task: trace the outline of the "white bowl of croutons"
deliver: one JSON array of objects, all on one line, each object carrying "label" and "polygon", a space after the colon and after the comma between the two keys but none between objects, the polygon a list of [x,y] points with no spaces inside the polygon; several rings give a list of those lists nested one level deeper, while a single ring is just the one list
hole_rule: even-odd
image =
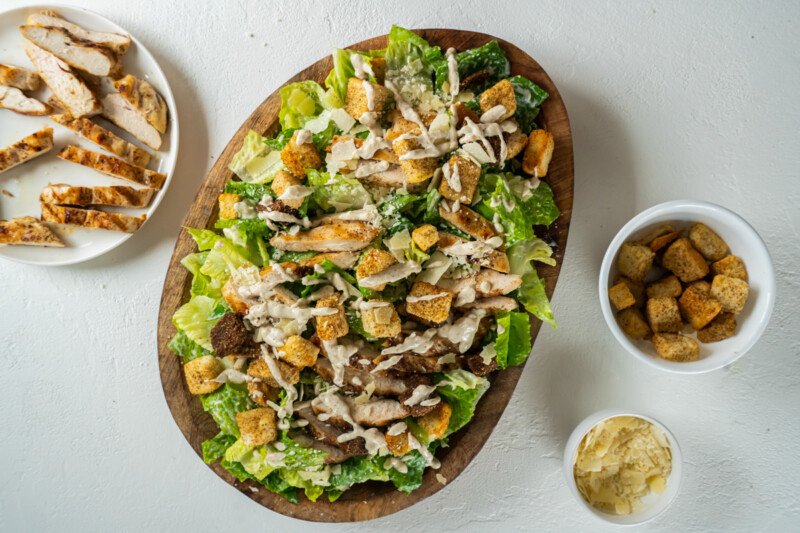
[{"label": "white bowl of croutons", "polygon": [[753,347],[766,328],[774,306],[775,294],[775,277],[772,261],[765,244],[753,227],[731,210],[711,203],[689,200],[678,200],[657,205],[644,211],[629,221],[613,239],[603,259],[599,279],[599,292],[602,311],[609,328],[616,338],[631,354],[653,366],[677,373],[703,373],[729,365]]}]

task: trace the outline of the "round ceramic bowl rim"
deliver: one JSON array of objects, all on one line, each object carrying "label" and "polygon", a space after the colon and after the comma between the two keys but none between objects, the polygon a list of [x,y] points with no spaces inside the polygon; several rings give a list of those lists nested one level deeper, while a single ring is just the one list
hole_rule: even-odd
[{"label": "round ceramic bowl rim", "polygon": [[[710,202],[690,200],[676,200],[655,205],[643,211],[634,217],[619,230],[609,245],[603,257],[598,280],[599,297],[603,315],[607,325],[618,342],[632,355],[651,366],[669,372],[684,374],[699,374],[714,371],[732,364],[752,348],[760,338],[768,325],[774,308],[776,284],[773,262],[765,243],[759,234],[744,218],[727,208]],[[740,349],[729,357],[721,359],[718,364],[710,365],[702,360],[691,362],[673,362],[654,357],[638,348],[624,333],[617,322],[608,297],[608,277],[611,270],[613,261],[620,247],[629,236],[658,216],[673,213],[679,215],[681,211],[688,208],[700,209],[729,220],[745,229],[749,234],[746,239],[755,247],[754,252],[762,256],[769,267],[762,275],[761,281],[766,288],[766,310],[760,323]]]},{"label": "round ceramic bowl rim", "polygon": [[[595,413],[582,420],[575,428],[566,442],[563,457],[563,472],[570,492],[573,496],[589,514],[604,522],[624,527],[636,526],[650,521],[663,514],[672,504],[680,491],[680,486],[682,479],[682,467],[683,463],[682,454],[679,444],[673,433],[662,423],[652,417],[633,410],[610,408]],[[645,420],[662,430],[667,437],[671,447],[672,470],[668,480],[668,486],[674,486],[672,494],[669,498],[660,502],[661,509],[644,519],[625,522],[620,522],[615,519],[617,515],[611,515],[598,510],[585,501],[577,486],[574,476],[574,461],[578,446],[585,435],[600,422],[620,416],[630,416]],[[628,519],[637,515],[625,515]]]},{"label": "round ceramic bowl rim", "polygon": [[147,218],[137,232],[125,234],[118,242],[110,246],[76,258],[48,260],[39,262],[33,262],[14,257],[3,256],[2,259],[17,263],[43,267],[58,266],[65,266],[84,263],[108,253],[118,248],[128,241],[149,222],[166,195],[173,179],[178,160],[180,139],[179,119],[174,95],[169,80],[158,61],[152,53],[135,35],[105,16],[93,10],[78,5],[54,2],[46,4],[35,3],[31,5],[0,9],[0,18],[16,11],[32,11],[42,9],[62,10],[66,9],[81,11],[101,19],[113,27],[115,31],[129,35],[138,52],[143,54],[152,61],[156,71],[164,81],[164,85],[160,92],[167,101],[170,125],[170,144],[173,155],[171,163],[165,171],[167,178],[160,191],[156,194],[147,210]]}]

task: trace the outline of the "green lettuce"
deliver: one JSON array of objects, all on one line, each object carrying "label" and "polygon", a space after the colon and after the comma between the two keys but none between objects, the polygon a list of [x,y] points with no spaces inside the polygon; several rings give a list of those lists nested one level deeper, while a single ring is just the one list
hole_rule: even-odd
[{"label": "green lettuce", "polygon": [[217,299],[221,297],[220,285],[200,271],[201,268],[208,256],[208,251],[191,253],[181,260],[181,264],[193,274],[190,290],[191,296],[202,295]]},{"label": "green lettuce", "polygon": [[[477,48],[466,50],[455,55],[460,80],[465,80],[468,76],[484,70],[489,76],[478,84],[469,86],[469,90],[477,93],[510,75],[510,64],[505,54],[497,41],[493,40]],[[449,74],[447,61],[437,63],[436,70],[436,89],[441,90],[443,83],[448,80]]]},{"label": "green lettuce", "polygon": [[517,106],[515,116],[518,123],[523,132],[528,133],[536,127],[535,120],[538,115],[541,104],[550,96],[546,91],[528,79],[522,76],[514,76],[508,79],[513,86],[515,94]]},{"label": "green lettuce", "polygon": [[496,360],[500,370],[521,364],[528,358],[532,347],[530,337],[530,323],[527,313],[511,311],[502,314],[497,317],[498,333],[494,344],[496,355]]},{"label": "green lettuce", "polygon": [[437,392],[448,405],[452,408],[452,412],[446,436],[451,434],[465,426],[473,417],[478,402],[489,387],[489,381],[463,369],[458,369],[442,374],[437,384]]},{"label": "green lettuce", "polygon": [[248,393],[244,385],[240,385],[229,383],[225,383],[222,387],[211,393],[201,396],[201,403],[204,410],[210,414],[218,425],[222,433],[228,435],[232,435],[238,438],[240,435],[238,426],[235,419],[236,414],[249,409],[249,398]]},{"label": "green lettuce", "polygon": [[305,123],[319,115],[324,110],[342,106],[341,101],[331,89],[327,93],[316,81],[300,81],[285,86],[280,89],[281,106],[279,112],[279,121],[283,129],[298,129],[303,127]]},{"label": "green lettuce", "polygon": [[[387,75],[391,71],[391,76],[405,96],[418,96],[414,100],[418,100],[421,93],[433,90],[433,76],[436,68],[445,60],[440,48],[431,45],[421,37],[411,31],[398,26],[392,26],[388,38],[386,53]],[[415,88],[415,92],[403,91],[405,85]]]},{"label": "green lettuce", "polygon": [[206,350],[212,350],[210,338],[210,331],[226,310],[225,306],[215,299],[206,296],[198,295],[193,297],[176,311],[172,317],[173,323],[178,330],[183,331],[188,338]]},{"label": "green lettuce", "polygon": [[324,210],[337,212],[361,208],[368,204],[372,203],[372,198],[362,184],[358,180],[337,174],[332,177],[326,172],[322,172],[318,170],[307,170],[309,186],[314,189],[310,197],[312,202]]},{"label": "green lettuce", "polygon": [[275,196],[268,184],[258,184],[239,181],[229,180],[224,189],[225,193],[237,194],[245,198],[256,201],[260,201],[265,195]]},{"label": "green lettuce", "polygon": [[[332,54],[333,67],[329,74],[325,80],[325,85],[328,89],[332,89],[343,103],[346,98],[348,80],[356,75],[351,59],[351,53],[359,53],[364,59],[365,63],[371,64],[371,58],[369,54],[345,49],[336,49]],[[375,82],[375,78],[370,78],[370,81]]]},{"label": "green lettuce", "polygon": [[266,143],[266,139],[251,129],[247,134],[240,149],[234,156],[228,168],[237,175],[243,182],[260,184],[271,180],[278,171],[284,168],[279,152],[274,150]]},{"label": "green lettuce", "polygon": [[[403,473],[393,468],[386,470],[390,481],[394,484],[395,488],[407,494],[412,492],[420,487],[422,483],[422,478],[427,465],[423,456],[418,451],[414,450],[403,456],[403,462],[407,465],[408,471]],[[434,442],[429,448],[432,454],[437,447],[437,442]]]},{"label": "green lettuce", "polygon": [[203,460],[208,464],[222,459],[225,455],[227,449],[237,440],[235,436],[227,434],[221,432],[214,437],[203,442],[201,446],[202,450]]},{"label": "green lettuce", "polygon": [[536,261],[551,265],[555,265],[551,247],[541,239],[536,238],[529,241],[520,242],[509,248],[508,253],[511,273],[522,276],[522,284],[517,291],[517,299],[525,308],[529,312],[552,327],[556,326],[550,303],[545,291],[545,283],[539,276],[532,262]]},{"label": "green lettuce", "polygon": [[211,355],[211,351],[206,349],[190,339],[184,331],[178,331],[178,333],[173,337],[168,346],[169,349],[181,357],[183,363],[186,363],[194,359],[207,355]]}]

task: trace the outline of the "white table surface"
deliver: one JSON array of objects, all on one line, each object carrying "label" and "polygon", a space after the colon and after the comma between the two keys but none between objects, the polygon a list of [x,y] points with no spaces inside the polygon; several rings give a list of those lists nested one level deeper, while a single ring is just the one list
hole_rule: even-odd
[{"label": "white table surface", "polygon": [[[570,495],[561,475],[562,447],[578,421],[598,409],[617,406],[640,410],[662,420],[680,440],[685,460],[683,487],[670,511],[641,529],[660,531],[797,531],[800,523],[800,312],[800,208],[800,48],[798,3],[664,2],[435,2],[412,0],[385,2],[305,2],[84,0],[81,5],[107,16],[135,34],[159,59],[176,94],[182,131],[177,175],[153,221],[117,251],[79,266],[41,269],[0,261],[0,411],[0,531],[347,531],[351,527],[312,525],[277,515],[244,497],[211,472],[193,452],[174,423],[161,392],[156,353],[156,322],[163,278],[181,220],[205,174],[244,118],[282,81],[336,47],[386,32],[393,21],[408,27],[454,27],[488,32],[516,43],[545,66],[567,104],[573,130],[576,166],[574,211],[566,259],[553,302],[559,330],[543,328],[517,390],[492,437],[467,470],[442,491],[411,509],[359,526],[361,531],[484,531],[491,528],[583,531],[611,529],[584,512]],[[778,277],[778,303],[765,335],[752,351],[730,368],[702,376],[668,376],[635,360],[616,344],[599,314],[596,274],[607,243],[630,216],[658,202],[686,197],[713,201],[736,210],[757,228],[771,249]],[[3,0],[0,9],[30,4],[24,0]]]}]

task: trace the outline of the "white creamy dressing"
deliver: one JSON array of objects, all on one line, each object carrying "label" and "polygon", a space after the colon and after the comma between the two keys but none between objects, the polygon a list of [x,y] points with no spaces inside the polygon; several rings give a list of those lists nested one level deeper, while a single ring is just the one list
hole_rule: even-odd
[{"label": "white creamy dressing", "polygon": [[300,145],[307,144],[312,142],[312,133],[307,129],[301,129],[296,132],[294,141],[296,145]]},{"label": "white creamy dressing", "polygon": [[384,138],[384,132],[379,123],[378,117],[375,112],[368,112],[363,114],[359,119],[359,123],[367,127],[370,132],[368,136],[357,150],[356,155],[362,159],[371,159],[379,149],[387,149],[392,148]]},{"label": "white creamy dressing", "polygon": [[456,354],[452,353],[449,353],[442,356],[437,359],[437,364],[441,365],[445,365],[453,363],[455,363],[457,359],[456,358]]},{"label": "white creamy dressing", "polygon": [[349,140],[338,142],[331,146],[331,151],[326,156],[326,168],[330,176],[334,176],[343,168],[348,167],[349,162],[357,158],[358,155],[354,140],[350,139]]},{"label": "white creamy dressing", "polygon": [[493,123],[497,122],[506,114],[507,110],[504,105],[496,105],[480,115],[480,122],[485,124],[489,123]]},{"label": "white creamy dressing", "polygon": [[278,427],[281,429],[289,429],[290,425],[290,419],[293,412],[294,402],[297,398],[297,391],[294,386],[288,383],[281,374],[279,366],[275,357],[268,346],[261,344],[261,357],[267,365],[273,377],[284,390],[286,394],[286,402],[282,407],[278,406],[273,407],[278,415],[279,420]]},{"label": "white creamy dressing", "polygon": [[435,406],[441,402],[441,398],[437,396],[438,397],[429,398],[420,402],[419,406],[426,407]]},{"label": "white creamy dressing", "polygon": [[485,346],[484,346],[479,355],[480,355],[484,365],[487,365],[492,362],[497,355],[497,351],[494,346],[494,342]]},{"label": "white creamy dressing", "polygon": [[361,208],[337,213],[321,217],[314,221],[314,225],[339,221],[359,221],[366,222],[374,226],[380,226],[383,220],[376,206],[372,204],[368,204]]},{"label": "white creamy dressing", "polygon": [[334,417],[340,418],[352,427],[350,432],[344,433],[337,438],[338,442],[343,443],[360,437],[364,439],[366,448],[369,455],[384,455],[388,453],[385,437],[380,431],[375,428],[365,429],[352,418],[350,411],[350,407],[342,396],[337,394],[338,389],[334,387],[316,397],[313,401],[313,404],[325,411],[329,418]]},{"label": "white creamy dressing", "polygon": [[451,172],[451,166],[449,161],[442,166],[442,173],[445,180],[449,187],[455,192],[460,193],[462,189],[461,179],[459,173],[459,168],[458,164],[454,164]]},{"label": "white creamy dressing", "polygon": [[366,161],[359,164],[354,173],[356,178],[363,178],[381,172],[383,172],[389,169],[390,163],[384,160],[379,160],[377,161]]},{"label": "white creamy dressing", "polygon": [[323,346],[325,350],[325,355],[331,363],[334,373],[334,384],[341,387],[344,383],[344,369],[349,363],[351,356],[358,352],[358,347],[353,344],[339,344],[336,339],[328,341],[323,341]]},{"label": "white creamy dressing", "polygon": [[281,201],[292,200],[301,200],[313,193],[313,189],[312,188],[300,185],[290,185],[276,198]]},{"label": "white creamy dressing", "polygon": [[437,333],[436,328],[431,328],[420,335],[414,331],[399,344],[386,348],[381,351],[382,355],[399,354],[406,352],[423,353],[429,350],[433,345],[432,339]]},{"label": "white creamy dressing", "polygon": [[454,148],[447,143],[447,146],[441,148],[437,147],[431,138],[430,133],[417,112],[403,97],[391,80],[386,80],[385,84],[394,95],[397,108],[401,113],[404,119],[414,123],[418,126],[421,132],[417,139],[422,144],[423,148],[410,151],[400,156],[399,160],[422,159],[432,157],[438,157],[446,153]]},{"label": "white creamy dressing", "polygon": [[364,90],[367,103],[367,107],[369,111],[373,111],[375,104],[374,97],[375,99],[375,93],[372,84],[367,80],[362,81],[362,86]]},{"label": "white creamy dressing", "polygon": [[458,129],[459,141],[462,145],[471,142],[477,142],[481,143],[483,148],[490,160],[489,162],[493,163],[497,162],[493,149],[489,141],[484,134],[482,128],[468,117],[465,117],[464,124],[461,129]]},{"label": "white creamy dressing", "polygon": [[257,328],[255,338],[256,342],[262,342],[274,347],[280,347],[284,345],[287,337],[282,330],[272,325],[268,325]]},{"label": "white creamy dressing", "polygon": [[408,261],[404,263],[396,263],[376,274],[363,278],[359,281],[359,285],[367,288],[374,289],[388,283],[395,282],[417,273],[421,272],[421,265],[414,261]]},{"label": "white creamy dressing", "polygon": [[479,258],[485,256],[501,246],[503,242],[502,237],[495,236],[483,241],[476,240],[472,241],[460,241],[441,249],[443,253],[453,256],[469,256]]},{"label": "white creamy dressing", "polygon": [[432,468],[436,469],[440,468],[441,464],[430,452],[427,448],[420,443],[410,432],[408,435],[408,443],[411,448],[417,450],[422,456],[426,460],[426,465]]},{"label": "white creamy dressing", "polygon": [[397,436],[403,433],[408,428],[405,422],[400,421],[395,423],[388,428],[386,434],[390,436]]},{"label": "white creamy dressing", "polygon": [[474,286],[468,285],[463,288],[458,294],[454,303],[454,307],[460,307],[467,304],[474,302],[476,298],[476,291]]},{"label": "white creamy dressing", "polygon": [[245,247],[246,243],[241,234],[236,228],[232,227],[227,227],[222,230],[224,236],[233,242],[234,245]]},{"label": "white creamy dressing", "polygon": [[513,192],[519,196],[523,201],[527,201],[533,194],[533,191],[537,189],[542,181],[535,177],[530,179],[522,179],[514,182],[512,186]]},{"label": "white creamy dressing", "polygon": [[417,296],[410,295],[406,297],[406,303],[413,303],[420,302],[429,301],[448,296],[449,293],[445,292],[441,292],[443,293],[429,294],[425,295]]},{"label": "white creamy dressing", "polygon": [[455,56],[456,52],[454,48],[448,48],[446,52],[448,68],[448,72],[449,92],[452,100],[459,94],[460,82],[457,62]]},{"label": "white creamy dressing", "polygon": [[386,370],[392,367],[402,360],[402,355],[394,355],[383,361],[377,364],[374,369],[370,371],[374,374]]},{"label": "white creamy dressing", "polygon": [[[492,220],[492,223],[494,228],[497,233],[502,234],[504,233],[504,227],[502,226],[501,219],[498,213],[494,213]],[[491,199],[494,200],[494,198]]]},{"label": "white creamy dressing", "polygon": [[241,384],[246,382],[253,381],[254,378],[234,368],[228,368],[224,370],[215,378],[212,381],[219,383],[226,383],[228,382],[237,384]]},{"label": "white creamy dressing", "polygon": [[388,469],[392,468],[401,473],[404,474],[408,472],[408,468],[407,464],[403,462],[399,457],[390,456],[384,463],[384,469],[388,470]]},{"label": "white creamy dressing", "polygon": [[428,399],[432,393],[437,389],[435,385],[430,386],[421,384],[416,387],[415,388],[409,398],[408,397],[402,404],[409,406],[414,406],[419,404],[424,400]]},{"label": "white creamy dressing", "polygon": [[355,77],[362,80],[366,80],[371,77],[374,78],[375,76],[370,64],[366,61],[364,59],[362,55],[357,53],[350,53],[350,60],[354,69]]},{"label": "white creamy dressing", "polygon": [[452,324],[447,324],[440,326],[438,334],[442,337],[457,345],[458,349],[460,353],[465,353],[473,343],[476,334],[478,330],[481,319],[486,315],[486,311],[481,309],[475,309],[457,320]]}]

